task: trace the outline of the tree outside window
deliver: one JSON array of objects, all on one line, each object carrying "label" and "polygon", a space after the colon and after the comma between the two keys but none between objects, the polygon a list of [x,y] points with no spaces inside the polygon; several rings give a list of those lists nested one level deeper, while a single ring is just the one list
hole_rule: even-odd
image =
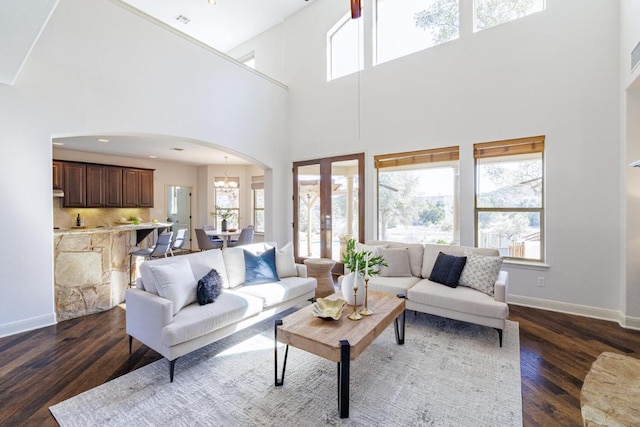
[{"label": "tree outside window", "polygon": [[543,158],[544,136],[507,141],[475,145],[476,169],[476,242],[478,247],[497,248],[502,256],[510,258],[542,261],[544,257],[543,196]]},{"label": "tree outside window", "polygon": [[376,166],[378,170],[378,237],[382,240],[402,241],[414,243],[459,244],[458,164],[458,146],[444,148],[375,156]]}]

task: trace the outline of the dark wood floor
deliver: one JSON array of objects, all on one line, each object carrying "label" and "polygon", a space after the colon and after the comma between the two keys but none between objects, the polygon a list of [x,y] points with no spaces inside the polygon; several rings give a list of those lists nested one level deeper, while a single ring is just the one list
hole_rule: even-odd
[{"label": "dark wood floor", "polygon": [[[62,322],[57,325],[0,339],[0,426],[57,426],[47,407],[159,359],[159,354],[134,341],[134,354],[129,358],[127,339],[125,332],[125,312],[118,307],[106,312]],[[519,322],[520,330],[523,418],[525,426],[581,426],[579,396],[583,380],[592,363],[602,351],[610,351],[626,354],[640,358],[640,331],[625,330],[615,323],[511,305],[510,319]]]}]

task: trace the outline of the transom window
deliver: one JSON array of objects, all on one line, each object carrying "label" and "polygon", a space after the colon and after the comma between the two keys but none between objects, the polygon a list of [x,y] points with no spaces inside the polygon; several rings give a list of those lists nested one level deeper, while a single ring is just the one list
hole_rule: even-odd
[{"label": "transom window", "polygon": [[531,14],[545,9],[545,0],[475,0],[474,21],[475,31],[479,31],[493,27],[497,25],[518,19]]},{"label": "transom window", "polygon": [[380,239],[416,243],[459,244],[458,166],[459,150],[457,146],[437,149],[374,156],[378,177],[378,235]]},{"label": "transom window", "polygon": [[376,0],[374,14],[374,63],[378,64],[398,58],[459,38],[461,31],[461,15],[474,17],[473,24],[471,20],[463,21],[467,35],[479,31],[526,16],[545,9],[545,0],[410,0]]},{"label": "transom window", "polygon": [[344,16],[331,28],[327,34],[327,80],[329,81],[350,74],[357,72],[363,69],[363,53],[362,40],[363,36],[362,29],[362,19],[351,19],[351,14],[349,13]]},{"label": "transom window", "polygon": [[377,0],[375,13],[376,49],[374,62],[378,64],[410,54],[459,37],[459,0]]},{"label": "transom window", "polygon": [[503,257],[539,261],[544,261],[544,200],[543,196],[544,180],[543,166],[544,136],[529,138],[474,144],[474,153],[476,168],[476,195],[475,210],[476,232],[476,247],[497,248]]}]

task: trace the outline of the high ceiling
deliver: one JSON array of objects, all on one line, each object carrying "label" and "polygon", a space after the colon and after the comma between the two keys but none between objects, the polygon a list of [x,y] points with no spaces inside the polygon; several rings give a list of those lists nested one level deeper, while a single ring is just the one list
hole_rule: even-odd
[{"label": "high ceiling", "polygon": [[[278,24],[315,0],[210,0],[146,0],[119,0],[142,12],[222,52],[226,52]],[[105,154],[146,158],[156,155],[158,160],[172,161],[195,165],[224,163],[224,156],[229,156],[229,164],[250,164],[246,160],[222,151],[191,141],[155,136],[107,135],[95,135],[60,138],[55,141],[65,144],[56,148]],[[0,43],[0,84],[12,84],[33,47],[57,4],[56,0],[2,0],[0,4],[0,38],[7,43]],[[98,136],[109,139],[108,143],[97,143]],[[183,151],[170,150],[183,147]]]},{"label": "high ceiling", "polygon": [[288,17],[314,1],[313,0],[167,0],[120,0],[184,33],[222,52],[226,52],[278,24]]}]

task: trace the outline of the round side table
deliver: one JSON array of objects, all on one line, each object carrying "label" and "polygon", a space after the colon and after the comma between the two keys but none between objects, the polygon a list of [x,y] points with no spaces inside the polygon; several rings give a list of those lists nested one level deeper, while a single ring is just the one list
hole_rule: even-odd
[{"label": "round side table", "polygon": [[333,280],[331,275],[331,271],[336,262],[334,260],[321,258],[308,258],[303,261],[308,270],[308,276],[317,279],[317,287],[315,293],[315,297],[318,298],[325,297],[336,292],[333,284]]}]

